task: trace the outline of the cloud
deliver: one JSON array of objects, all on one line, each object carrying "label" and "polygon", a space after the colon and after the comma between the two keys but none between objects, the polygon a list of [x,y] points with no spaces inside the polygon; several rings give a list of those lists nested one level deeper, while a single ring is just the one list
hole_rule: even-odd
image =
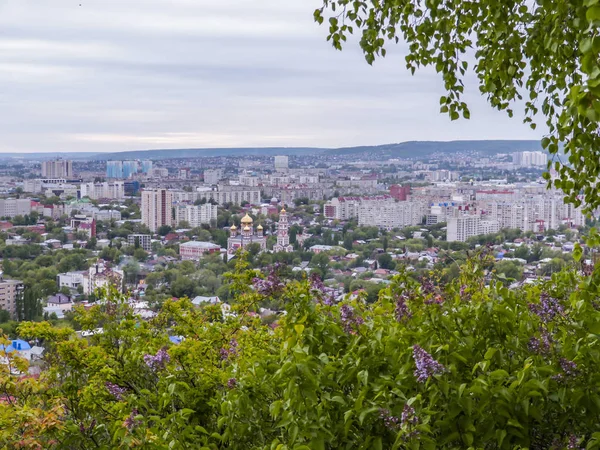
[{"label": "cloud", "polygon": [[155,147],[171,148],[201,146],[344,146],[386,143],[417,139],[539,138],[540,133],[489,108],[473,87],[466,92],[472,111],[472,121],[451,122],[438,112],[438,98],[444,93],[438,76],[430,70],[421,70],[413,77],[404,69],[402,45],[391,47],[386,58],[368,67],[356,44],[349,44],[343,52],[335,52],[325,40],[327,30],[312,23],[312,11],[321,4],[318,0],[170,0],[23,0],[0,3],[0,79],[3,89],[0,99],[6,112],[0,122],[3,149],[26,152],[41,151],[116,151]]}]

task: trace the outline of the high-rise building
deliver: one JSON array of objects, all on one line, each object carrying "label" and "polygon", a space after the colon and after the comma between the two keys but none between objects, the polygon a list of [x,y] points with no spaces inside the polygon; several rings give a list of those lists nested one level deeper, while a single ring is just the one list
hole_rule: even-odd
[{"label": "high-rise building", "polygon": [[24,291],[24,285],[21,281],[15,280],[3,280],[0,275],[0,309],[10,312],[11,319],[16,320],[18,319],[17,305],[18,301],[22,296]]},{"label": "high-rise building", "polygon": [[516,152],[512,154],[513,162],[517,165],[525,167],[529,167],[534,166],[541,167],[546,166],[547,162],[547,155],[540,151],[525,151],[523,152]]},{"label": "high-rise building", "polygon": [[409,186],[392,185],[389,190],[390,191],[390,195],[395,199],[399,201],[406,201],[408,196],[409,194],[410,196],[410,186]]},{"label": "high-rise building", "polygon": [[224,170],[222,169],[207,169],[205,170],[204,171],[204,183],[207,184],[216,185],[220,180],[224,178]]},{"label": "high-rise building", "polygon": [[287,171],[289,167],[289,156],[279,155],[274,157],[274,167],[276,171]]},{"label": "high-rise building", "polygon": [[486,219],[478,214],[463,214],[458,212],[447,220],[447,241],[452,242],[456,241],[463,242],[467,241],[471,237],[499,232],[500,226],[499,221]]},{"label": "high-rise building", "polygon": [[138,172],[138,162],[134,160],[130,161],[124,161],[122,162],[123,168],[123,178],[128,179]]},{"label": "high-rise building", "polygon": [[42,162],[41,169],[41,173],[43,178],[73,178],[73,168],[71,160],[56,159]]},{"label": "high-rise building", "polygon": [[153,162],[150,160],[144,160],[142,161],[141,162],[141,169],[142,173],[148,174],[152,169],[153,165]]},{"label": "high-rise building", "polygon": [[280,212],[277,233],[277,243],[273,247],[273,252],[292,252],[294,247],[290,244],[289,233],[289,226],[287,213],[284,207]]},{"label": "high-rise building", "polygon": [[172,192],[167,189],[142,190],[142,204],[141,209],[142,219],[142,223],[147,226],[153,233],[157,232],[159,228],[165,225],[173,226],[173,201]]},{"label": "high-rise building", "polygon": [[107,161],[106,177],[109,178],[123,178],[123,162],[121,161]]}]

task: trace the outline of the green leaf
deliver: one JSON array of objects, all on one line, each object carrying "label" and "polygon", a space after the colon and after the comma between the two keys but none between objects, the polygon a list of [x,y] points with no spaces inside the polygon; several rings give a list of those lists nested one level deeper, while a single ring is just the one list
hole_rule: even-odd
[{"label": "green leaf", "polygon": [[594,6],[589,7],[587,11],[586,12],[586,19],[590,22],[600,20],[600,6],[596,5],[592,5]]}]

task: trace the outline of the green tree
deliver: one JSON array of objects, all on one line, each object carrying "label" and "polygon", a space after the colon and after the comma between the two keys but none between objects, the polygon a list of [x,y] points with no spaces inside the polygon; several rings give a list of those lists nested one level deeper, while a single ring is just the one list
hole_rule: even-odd
[{"label": "green tree", "polygon": [[380,255],[379,255],[377,259],[378,266],[381,268],[391,270],[395,268],[395,263],[392,257],[388,253],[384,253]]}]

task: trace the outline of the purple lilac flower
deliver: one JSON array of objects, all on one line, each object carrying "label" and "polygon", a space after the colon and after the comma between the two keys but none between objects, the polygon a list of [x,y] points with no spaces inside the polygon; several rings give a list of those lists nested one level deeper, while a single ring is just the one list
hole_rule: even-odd
[{"label": "purple lilac flower", "polygon": [[444,373],[445,369],[444,366],[438,362],[428,353],[418,345],[413,345],[413,357],[415,361],[417,369],[415,370],[414,374],[417,378],[417,382],[425,382],[433,375]]},{"label": "purple lilac flower", "polygon": [[557,315],[561,315],[563,312],[563,308],[557,299],[551,297],[546,293],[542,293],[540,297],[540,303],[530,303],[529,306],[530,311],[538,316],[545,323],[552,321]]},{"label": "purple lilac flower", "polygon": [[165,348],[161,348],[155,355],[147,354],[143,357],[144,361],[149,368],[155,371],[158,370],[163,369],[170,360],[170,357]]},{"label": "purple lilac flower", "polygon": [[401,322],[406,319],[411,319],[412,315],[406,303],[407,298],[404,294],[397,297],[395,307],[395,315],[397,322]]},{"label": "purple lilac flower", "polygon": [[349,305],[344,304],[340,309],[341,321],[345,332],[350,333],[355,333],[354,328],[355,326],[359,326],[364,323],[364,319],[360,316],[354,315],[354,309]]},{"label": "purple lilac flower", "polygon": [[133,429],[141,424],[141,420],[136,420],[135,417],[139,414],[137,409],[133,409],[129,417],[124,421],[123,425],[129,430]]},{"label": "purple lilac flower", "polygon": [[227,387],[230,389],[234,389],[237,385],[237,379],[235,378],[230,378],[227,383]]},{"label": "purple lilac flower", "polygon": [[402,425],[416,425],[419,421],[418,417],[416,415],[414,408],[413,408],[407,404],[405,404],[401,417],[401,421]]},{"label": "purple lilac flower", "polygon": [[127,389],[110,382],[105,382],[105,386],[109,393],[114,396],[116,400],[121,401],[123,399],[123,395],[127,392]]},{"label": "purple lilac flower", "polygon": [[578,373],[577,369],[577,365],[575,362],[568,360],[564,358],[560,358],[560,365],[566,377],[573,377],[577,375]]},{"label": "purple lilac flower", "polygon": [[398,417],[391,415],[390,411],[386,409],[380,409],[380,417],[383,421],[385,426],[389,429],[396,429],[400,426]]},{"label": "purple lilac flower", "polygon": [[232,356],[236,356],[238,353],[238,343],[236,339],[232,338],[229,343],[229,347],[227,348],[221,348],[220,353],[221,359],[223,360],[227,359]]},{"label": "purple lilac flower", "polygon": [[313,272],[310,276],[309,278],[311,289],[322,292],[326,291],[325,290],[325,286],[320,277],[317,273]]},{"label": "purple lilac flower", "polygon": [[253,280],[253,284],[255,288],[258,293],[264,296],[271,296],[277,293],[282,290],[285,286],[281,280],[279,275],[282,265],[278,263],[271,267],[268,274],[266,278],[262,278],[256,277]]},{"label": "purple lilac flower", "polygon": [[570,449],[582,449],[585,447],[580,447],[578,443],[579,440],[578,439],[576,435],[572,434],[569,437],[569,442],[567,448]]}]

